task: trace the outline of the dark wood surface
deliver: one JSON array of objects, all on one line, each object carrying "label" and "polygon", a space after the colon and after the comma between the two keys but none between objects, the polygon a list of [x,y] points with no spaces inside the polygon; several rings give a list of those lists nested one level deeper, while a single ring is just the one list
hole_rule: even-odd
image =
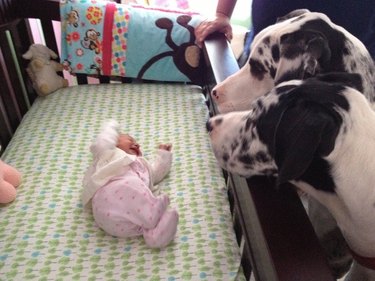
[{"label": "dark wood surface", "polygon": [[13,0],[0,0],[0,25],[1,25],[14,19],[15,15],[15,1]]},{"label": "dark wood surface", "polygon": [[59,0],[17,0],[18,2],[16,11],[18,16],[24,18],[37,18],[42,20],[52,20],[59,21],[60,19],[59,4]]},{"label": "dark wood surface", "polygon": [[205,46],[204,50],[206,54],[207,59],[206,64],[210,65],[214,74],[216,83],[219,83],[226,79],[229,76],[233,74],[239,70],[239,67],[232,51],[228,43],[225,39],[224,34],[216,33],[209,36],[205,41]]},{"label": "dark wood surface", "polygon": [[23,79],[25,76],[25,65],[21,56],[27,50],[25,46],[29,46],[27,27],[24,20],[16,19],[17,20],[12,19],[10,25],[0,25],[0,82],[0,86],[1,120],[2,118],[1,125],[0,137],[3,148],[7,145],[23,116],[28,111],[28,104],[24,98],[28,95],[27,90],[27,83]]},{"label": "dark wood surface", "polygon": [[269,251],[272,258],[275,270],[280,281],[297,281],[301,280],[306,281],[334,281],[325,256],[302,204],[293,186],[290,183],[276,189],[274,179],[262,177],[254,177],[247,180],[248,186],[256,208],[258,216]]}]

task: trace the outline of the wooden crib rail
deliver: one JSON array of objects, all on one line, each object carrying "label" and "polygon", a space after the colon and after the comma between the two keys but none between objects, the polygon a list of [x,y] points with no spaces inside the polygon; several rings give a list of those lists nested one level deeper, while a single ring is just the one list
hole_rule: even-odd
[{"label": "wooden crib rail", "polygon": [[28,62],[21,57],[34,42],[28,19],[33,18],[40,19],[41,24],[46,40],[46,44],[57,53],[57,45],[52,24],[52,20],[59,20],[59,0],[37,0],[33,1],[21,0],[0,0],[0,89],[0,144],[3,150],[9,142],[24,115],[36,97],[35,93],[25,71]]},{"label": "wooden crib rail", "polygon": [[0,143],[4,149],[8,143],[23,116],[27,111],[31,102],[35,97],[31,85],[26,78],[25,69],[26,65],[21,56],[27,49],[31,43],[31,39],[28,28],[24,20],[16,19],[5,25],[0,25],[0,100]]},{"label": "wooden crib rail", "polygon": [[[266,177],[255,177],[247,180],[235,175],[227,174],[227,183],[229,191],[229,196],[233,202],[233,215],[238,238],[243,248],[242,263],[246,277],[249,278],[250,272],[254,273],[256,280],[267,281],[334,281],[324,254],[303,206],[293,187],[289,184],[283,187],[278,191],[274,188],[275,184],[274,180]],[[211,91],[213,86],[238,70],[238,65],[223,34],[214,34],[205,41],[204,51],[207,63],[211,66],[215,82],[206,90]],[[216,111],[210,100],[211,110]]]},{"label": "wooden crib rail", "polygon": [[58,50],[57,43],[53,26],[53,21],[60,21],[59,4],[59,0],[35,0],[31,1],[23,0],[19,0],[16,12],[18,16],[22,18],[29,19],[35,18],[40,20],[40,25],[42,29],[45,41],[47,46],[58,54]]}]

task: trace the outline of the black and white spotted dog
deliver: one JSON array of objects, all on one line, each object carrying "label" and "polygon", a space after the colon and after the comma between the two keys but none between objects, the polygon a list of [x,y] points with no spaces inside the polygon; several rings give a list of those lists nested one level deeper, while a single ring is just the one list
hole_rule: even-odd
[{"label": "black and white spotted dog", "polygon": [[363,94],[371,101],[375,101],[375,78],[374,63],[368,51],[360,41],[343,28],[332,23],[326,15],[305,10],[296,10],[287,15],[275,24],[261,31],[253,40],[248,61],[239,71],[217,85],[213,90],[211,95],[217,106],[219,112],[223,113],[250,109],[251,104],[254,99],[266,93],[279,83],[293,79],[304,79],[320,73],[335,72],[359,73],[362,78]]},{"label": "black and white spotted dog", "polygon": [[333,73],[302,80],[293,80],[281,83],[267,94],[254,101],[251,110],[234,112],[215,116],[206,123],[210,136],[214,153],[221,167],[233,173],[248,177],[255,175],[271,175],[277,177],[278,184],[290,182],[314,198],[326,207],[335,219],[356,260],[353,264],[346,280],[357,281],[375,281],[375,113],[369,102],[362,93],[363,85],[361,77],[357,74],[339,73]]}]

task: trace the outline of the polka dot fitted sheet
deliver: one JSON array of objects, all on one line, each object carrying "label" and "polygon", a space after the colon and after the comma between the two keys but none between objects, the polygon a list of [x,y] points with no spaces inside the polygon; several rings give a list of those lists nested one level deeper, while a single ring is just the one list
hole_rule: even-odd
[{"label": "polka dot fitted sheet", "polygon": [[[226,281],[243,279],[238,273],[240,265],[239,249],[235,240],[224,179],[213,155],[205,128],[208,113],[200,87],[175,84],[151,84],[117,84],[76,86],[62,89],[44,98],[38,98],[28,112],[3,155],[4,160],[22,172],[24,181],[19,188],[16,200],[10,204],[0,206],[0,280],[144,280],[167,281],[188,280],[197,281],[201,280]],[[147,248],[142,237],[121,239],[107,235],[97,227],[90,212],[83,208],[80,200],[83,174],[91,160],[89,146],[104,121],[111,118],[118,120],[122,131],[131,134],[140,143],[146,158],[152,157],[158,143],[172,142],[174,155],[172,168],[166,179],[160,185],[161,190],[170,196],[172,206],[178,210],[180,217],[176,239],[166,248],[161,250]]]}]

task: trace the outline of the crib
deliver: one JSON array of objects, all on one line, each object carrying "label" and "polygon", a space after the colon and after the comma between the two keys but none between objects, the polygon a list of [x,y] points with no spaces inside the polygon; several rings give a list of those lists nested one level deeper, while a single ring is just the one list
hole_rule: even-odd
[{"label": "crib", "polygon": [[[0,9],[0,110],[0,137],[3,160],[19,169],[23,175],[23,184],[19,187],[16,201],[0,207],[0,280],[214,280],[259,280],[266,281],[333,280],[327,262],[301,202],[294,189],[286,186],[281,193],[274,189],[272,179],[261,177],[246,179],[219,170],[211,150],[205,128],[205,120],[216,113],[215,106],[208,94],[215,85],[239,69],[228,43],[221,34],[214,34],[205,41],[200,66],[203,80],[196,83],[183,83],[152,81],[143,81],[97,75],[94,86],[86,74],[75,75],[77,85],[69,86],[45,97],[37,96],[25,71],[27,64],[22,55],[34,41],[28,19],[39,19],[46,45],[58,53],[58,39],[55,35],[54,26],[60,19],[59,0],[1,0]],[[172,203],[180,213],[179,229],[174,242],[163,250],[147,249],[141,239],[123,240],[108,236],[97,228],[90,213],[85,212],[79,201],[83,172],[90,158],[88,146],[103,120],[115,116],[124,128],[140,139],[146,152],[150,154],[157,141],[170,140],[174,145],[174,166],[161,188],[170,195]]]}]

